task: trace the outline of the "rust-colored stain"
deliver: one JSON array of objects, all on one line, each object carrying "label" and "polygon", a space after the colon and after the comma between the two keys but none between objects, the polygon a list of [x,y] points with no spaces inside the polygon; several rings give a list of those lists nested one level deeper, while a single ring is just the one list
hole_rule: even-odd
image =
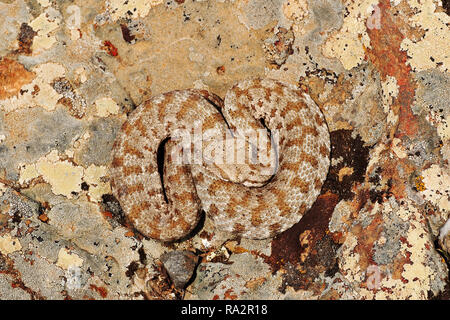
[{"label": "rust-colored stain", "polygon": [[48,223],[49,221],[49,220],[48,216],[44,213],[43,212],[40,216],[39,214],[39,220],[40,220],[45,223]]},{"label": "rust-colored stain", "polygon": [[233,300],[235,300],[239,297],[235,294],[233,294],[233,289],[228,289],[224,294],[224,299]]},{"label": "rust-colored stain", "polygon": [[399,87],[399,93],[393,104],[392,108],[398,112],[399,120],[397,130],[394,135],[400,138],[404,136],[413,136],[419,134],[419,124],[416,117],[413,114],[411,108],[414,102],[416,84],[411,75],[411,68],[407,61],[407,53],[400,48],[401,43],[405,37],[400,31],[390,12],[390,0],[381,0],[378,6],[381,13],[381,28],[367,28],[367,32],[371,40],[371,48],[367,49],[367,56],[380,73],[383,80],[388,76],[394,77]]},{"label": "rust-colored stain", "polygon": [[224,67],[223,65],[218,67],[217,66],[216,71],[218,75],[222,75],[225,74],[225,65]]},{"label": "rust-colored stain", "polygon": [[93,284],[91,284],[90,287],[90,289],[97,292],[102,298],[106,298],[108,293],[106,288],[103,287],[99,287]]},{"label": "rust-colored stain", "polygon": [[[370,148],[365,146],[360,137],[352,138],[352,130],[336,130],[330,134],[332,148],[331,153],[332,159],[342,159],[331,166],[323,186],[321,194],[313,205],[296,225],[274,238],[272,242],[272,252],[270,257],[261,256],[271,267],[273,274],[283,268],[283,283],[280,290],[284,291],[288,285],[296,290],[301,289],[305,290],[310,289],[317,293],[321,292],[322,284],[314,282],[317,277],[322,271],[331,276],[338,271],[336,260],[336,252],[340,245],[342,235],[338,236],[330,233],[328,228],[331,217],[335,207],[341,200],[357,199],[357,187],[364,182],[368,162]],[[339,174],[343,168],[351,168],[348,175]]]},{"label": "rust-colored stain", "polygon": [[110,41],[106,40],[103,43],[102,49],[104,50],[110,55],[114,57],[118,56],[118,50]]},{"label": "rust-colored stain", "polygon": [[31,82],[35,78],[35,74],[26,70],[24,66],[14,60],[5,57],[0,59],[0,100],[6,99],[18,94],[23,86]]}]

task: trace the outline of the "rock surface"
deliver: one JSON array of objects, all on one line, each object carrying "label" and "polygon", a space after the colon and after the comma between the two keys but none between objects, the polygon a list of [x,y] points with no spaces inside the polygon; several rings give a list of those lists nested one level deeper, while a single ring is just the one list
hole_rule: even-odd
[{"label": "rock surface", "polygon": [[[426,299],[450,297],[449,267],[450,163],[449,95],[450,91],[450,42],[448,1],[426,0],[349,0],[219,0],[53,1],[0,0],[0,201],[0,299]],[[195,88],[208,90],[222,97],[233,82],[250,77],[268,77],[282,80],[307,90],[326,116],[332,140],[332,164],[320,197],[299,223],[275,238],[260,241],[241,239],[216,231],[207,217],[192,237],[169,245],[141,237],[123,218],[120,206],[111,195],[108,172],[114,138],[129,112],[151,96],[176,89]]]}]

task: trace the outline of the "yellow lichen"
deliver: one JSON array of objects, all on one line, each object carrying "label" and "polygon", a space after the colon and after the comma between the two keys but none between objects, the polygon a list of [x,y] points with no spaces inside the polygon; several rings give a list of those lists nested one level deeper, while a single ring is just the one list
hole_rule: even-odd
[{"label": "yellow lichen", "polygon": [[101,98],[95,101],[96,108],[97,112],[97,116],[102,117],[107,117],[110,115],[118,114],[119,110],[119,106],[117,104],[113,99],[106,97],[105,98]]},{"label": "yellow lichen", "polygon": [[71,267],[81,267],[83,263],[83,259],[82,259],[76,254],[71,252],[65,248],[61,248],[59,251],[58,255],[58,259],[56,263],[56,265],[62,268],[63,269],[67,270]]},{"label": "yellow lichen", "polygon": [[51,8],[50,8],[44,12],[32,21],[31,21],[30,25],[37,34],[34,38],[32,48],[34,54],[38,54],[45,50],[51,48],[56,41],[56,37],[51,33],[56,30],[59,26],[60,20],[57,15],[57,11]]},{"label": "yellow lichen", "polygon": [[59,159],[58,152],[54,150],[48,155],[38,160],[36,164],[36,170],[45,181],[51,185],[53,193],[57,195],[63,195],[69,198],[73,198],[72,192],[80,192],[83,174],[83,168],[74,165],[68,161],[62,161]]},{"label": "yellow lichen", "polygon": [[[36,163],[20,165],[19,184],[27,183],[38,177],[42,177],[42,179],[51,185],[53,194],[62,195],[72,199],[73,193],[77,193],[81,192],[81,185],[83,181],[89,184],[89,188],[88,195],[93,202],[97,202],[101,201],[101,195],[111,193],[110,185],[106,178],[108,171],[105,166],[98,166],[92,165],[85,169],[84,167],[76,165],[66,160],[62,161],[57,151],[55,149],[47,155],[39,159]],[[73,154],[72,150],[68,149],[65,154]]]},{"label": "yellow lichen", "polygon": [[108,8],[111,13],[111,17],[113,21],[123,18],[127,16],[128,12],[130,12],[134,18],[143,17],[148,15],[151,8],[164,2],[161,0],[130,0],[126,1],[120,0],[111,0],[108,2]]},{"label": "yellow lichen", "polygon": [[22,249],[22,247],[18,239],[17,238],[13,238],[10,234],[6,234],[6,235],[0,237],[0,251],[3,255],[7,255],[16,251],[18,251]]},{"label": "yellow lichen", "polygon": [[99,166],[91,165],[85,170],[84,179],[90,186],[89,191],[89,196],[92,198],[90,199],[98,202],[102,200],[101,197],[103,194],[107,194],[111,193],[110,184],[107,182],[103,181],[103,178],[107,176],[108,172],[107,168],[103,166]]}]

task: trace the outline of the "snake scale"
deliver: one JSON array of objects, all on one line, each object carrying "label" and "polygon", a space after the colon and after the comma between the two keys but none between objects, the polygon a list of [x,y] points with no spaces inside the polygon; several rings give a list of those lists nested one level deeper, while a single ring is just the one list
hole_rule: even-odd
[{"label": "snake scale", "polygon": [[[312,205],[319,194],[330,164],[330,139],[327,125],[319,108],[306,93],[292,85],[269,79],[251,79],[238,82],[227,92],[224,100],[206,91],[192,89],[173,91],[155,96],[132,111],[123,125],[114,143],[110,176],[113,195],[118,199],[126,216],[136,229],[145,236],[167,242],[182,239],[192,232],[199,221],[203,210],[212,221],[217,229],[247,238],[258,239],[273,237],[294,225]],[[217,150],[226,152],[249,149],[249,160],[252,152],[266,150],[268,161],[260,163],[251,162],[235,163],[215,161],[202,154],[201,161],[180,162],[175,160],[175,155],[190,148],[213,156]],[[178,132],[191,132],[196,129],[203,135],[203,145],[196,149],[192,141],[182,144],[175,137]],[[252,131],[265,132],[267,139],[257,146],[241,133]],[[217,144],[214,140],[223,141],[230,137],[242,144]],[[160,153],[162,144],[164,152]],[[277,141],[273,138],[276,132]]]}]

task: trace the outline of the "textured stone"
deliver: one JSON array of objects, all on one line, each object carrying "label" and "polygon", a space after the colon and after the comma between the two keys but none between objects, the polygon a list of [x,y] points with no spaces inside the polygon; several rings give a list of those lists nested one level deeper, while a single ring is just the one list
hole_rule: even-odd
[{"label": "textured stone", "polygon": [[[49,1],[0,0],[0,208],[0,299],[421,299],[449,297],[449,178],[450,138],[448,102],[450,98],[448,33],[449,1],[329,0],[248,0],[162,1],[158,0],[102,1],[95,0]],[[332,165],[318,201],[299,223],[275,239],[258,240],[237,239],[216,229],[206,216],[190,238],[169,245],[142,237],[123,216],[118,201],[111,195],[108,170],[115,136],[130,112],[149,97],[171,90],[193,88],[208,90],[222,97],[235,81],[256,77],[280,79],[307,90],[324,113],[332,139]]]},{"label": "textured stone", "polygon": [[170,277],[176,288],[183,289],[193,276],[198,261],[198,257],[190,251],[173,251],[162,255],[160,258],[164,265]]}]

